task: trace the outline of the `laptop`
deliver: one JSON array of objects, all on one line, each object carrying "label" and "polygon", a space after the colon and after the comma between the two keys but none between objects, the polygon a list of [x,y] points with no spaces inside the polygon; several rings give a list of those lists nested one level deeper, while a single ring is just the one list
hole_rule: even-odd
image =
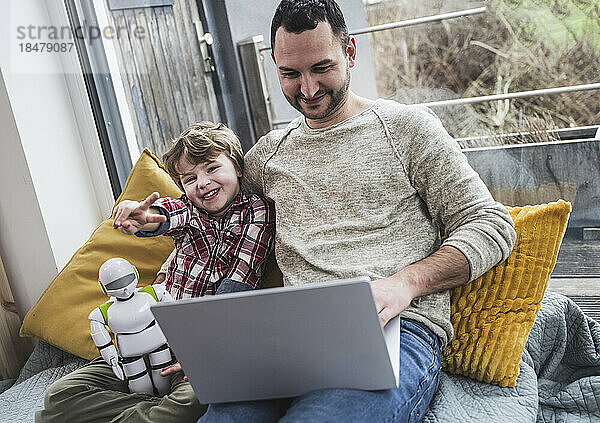
[{"label": "laptop", "polygon": [[314,390],[330,388],[346,388],[368,390],[390,389],[398,386],[399,366],[400,320],[396,318],[389,322],[383,331],[380,325],[368,277],[357,278],[293,287],[274,288],[203,297],[156,304],[151,309],[201,403],[205,404],[292,397]]}]

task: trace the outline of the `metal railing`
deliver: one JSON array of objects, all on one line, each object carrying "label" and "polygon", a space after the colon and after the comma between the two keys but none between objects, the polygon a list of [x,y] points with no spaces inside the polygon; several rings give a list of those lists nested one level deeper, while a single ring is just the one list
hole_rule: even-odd
[{"label": "metal railing", "polygon": [[[266,51],[270,51],[271,47],[264,46],[262,36],[255,36],[238,44],[242,58],[242,64],[250,103],[253,107],[253,114],[255,133],[257,139],[269,130],[290,123],[292,119],[284,119],[276,120],[272,119],[271,103],[266,80],[263,65],[264,60],[262,54]],[[549,88],[465,98],[427,102],[417,104],[429,107],[453,106],[540,96],[553,95],[574,92],[600,89],[600,82],[587,84]],[[357,35],[436,22],[440,22],[445,20],[471,16],[488,12],[486,6],[476,8],[423,17],[373,26],[356,30],[350,31],[350,35]],[[255,78],[262,78],[257,82]]]},{"label": "metal railing", "polygon": [[[454,106],[497,101],[504,100],[521,98],[534,97],[584,91],[600,89],[600,83],[592,83],[587,84],[550,88],[509,93],[483,96],[462,98],[419,103],[414,104],[429,107]],[[275,126],[279,126],[287,124],[292,120],[275,120],[271,123]]]},{"label": "metal railing", "polygon": [[440,22],[444,20],[452,19],[461,17],[465,17],[485,13],[487,12],[487,7],[482,7],[464,10],[429,16],[406,20],[385,24],[378,25],[352,31],[350,31],[350,35],[357,35],[376,32],[386,30],[406,27],[429,23]]},{"label": "metal railing", "polygon": [[[414,104],[429,107],[453,106],[480,103],[497,101],[502,100],[552,95],[572,92],[576,92],[600,89],[600,83],[592,83],[586,84],[551,88],[508,93],[474,97],[462,98],[421,103]],[[275,120],[272,122],[274,126],[279,126],[290,123],[292,120]]]},{"label": "metal railing", "polygon": [[592,83],[587,84],[559,87],[535,90],[531,90],[518,92],[465,98],[419,103],[419,105],[430,107],[462,105],[511,99],[533,97],[557,94],[600,89],[600,83]]},{"label": "metal railing", "polygon": [[[487,7],[482,7],[458,11],[412,19],[372,26],[356,30],[348,31],[351,36],[381,31],[418,25],[428,23],[440,22],[444,20],[470,16],[485,13],[487,12]],[[269,51],[273,48],[270,45],[259,49],[260,52]]]},{"label": "metal railing", "polygon": [[[555,129],[548,129],[542,132],[547,134],[562,141],[600,139],[600,125],[592,125],[590,126],[561,128]],[[460,144],[468,142],[486,141],[490,139],[503,140],[520,140],[539,135],[541,131],[525,131],[523,132],[516,132],[504,133],[493,135],[484,135],[455,138],[456,141]],[[508,142],[502,142],[503,146]]]}]

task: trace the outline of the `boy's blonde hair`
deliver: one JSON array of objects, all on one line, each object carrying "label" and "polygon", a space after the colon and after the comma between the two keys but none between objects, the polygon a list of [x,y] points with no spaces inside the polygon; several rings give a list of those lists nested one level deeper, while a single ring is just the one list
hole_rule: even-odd
[{"label": "boy's blonde hair", "polygon": [[240,142],[237,136],[231,130],[221,123],[215,123],[207,121],[194,123],[181,133],[178,138],[173,141],[173,145],[163,156],[163,161],[167,171],[179,188],[183,190],[183,186],[180,180],[181,173],[178,168],[179,163],[182,158],[194,166],[200,163],[216,159],[222,153],[226,154],[232,162],[236,170],[241,175],[243,171],[243,154]]}]

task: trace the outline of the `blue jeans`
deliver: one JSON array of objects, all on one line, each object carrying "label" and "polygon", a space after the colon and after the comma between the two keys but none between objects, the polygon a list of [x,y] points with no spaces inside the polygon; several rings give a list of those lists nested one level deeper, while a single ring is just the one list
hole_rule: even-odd
[{"label": "blue jeans", "polygon": [[353,422],[419,422],[424,415],[438,386],[441,363],[441,341],[424,325],[416,321],[403,319],[401,323],[400,368],[400,383],[398,388],[389,390],[369,391],[346,389],[332,389],[313,391],[295,398],[220,404],[212,404],[198,423],[217,422]]}]

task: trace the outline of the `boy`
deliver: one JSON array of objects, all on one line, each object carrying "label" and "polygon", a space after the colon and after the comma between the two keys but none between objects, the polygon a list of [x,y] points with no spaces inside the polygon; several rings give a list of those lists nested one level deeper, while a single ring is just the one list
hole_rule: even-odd
[{"label": "boy", "polygon": [[176,252],[166,274],[166,287],[175,299],[215,294],[224,280],[227,289],[221,288],[220,292],[255,288],[260,278],[261,267],[272,247],[272,237],[274,229],[274,213],[266,200],[255,195],[248,196],[240,191],[239,179],[242,175],[243,159],[241,147],[235,134],[224,125],[203,122],[191,126],[183,132],[163,158],[167,171],[185,193],[180,199],[160,198],[158,193],[154,193],[140,203],[128,200],[119,203],[113,210],[114,227],[124,233],[140,236],[155,236],[165,234],[174,238]]},{"label": "boy", "polygon": [[[260,278],[262,265],[273,247],[274,217],[272,205],[261,197],[241,193],[239,181],[243,170],[243,154],[238,138],[225,125],[207,122],[190,125],[175,141],[173,146],[163,157],[167,171],[184,193],[179,199],[159,198],[158,193],[153,193],[140,203],[128,200],[119,203],[113,210],[114,227],[124,233],[140,236],[154,236],[164,234],[173,237],[176,248],[166,274],[165,285],[175,299],[251,289],[256,288]],[[197,400],[191,387],[180,372],[181,368],[178,363],[162,371],[161,375],[171,377],[171,393],[161,398],[128,393],[126,382],[117,380],[110,367],[101,358],[64,377],[51,386],[46,393],[45,409],[38,418],[42,421],[106,421],[119,420],[152,422],[161,421],[196,421],[205,409]]]},{"label": "boy", "polygon": [[[202,122],[191,126],[182,133],[171,148],[163,157],[168,173],[185,193],[180,199],[162,198],[155,192],[141,202],[126,200],[118,204],[113,211],[113,227],[124,233],[143,237],[167,234],[175,241],[175,254],[167,270],[165,285],[175,299],[194,297],[256,288],[260,278],[261,266],[271,250],[274,227],[274,215],[267,201],[255,195],[247,196],[240,191],[239,179],[242,175],[243,157],[239,139],[225,125]],[[163,370],[162,375],[167,375],[181,370],[181,366],[177,363]]]}]

